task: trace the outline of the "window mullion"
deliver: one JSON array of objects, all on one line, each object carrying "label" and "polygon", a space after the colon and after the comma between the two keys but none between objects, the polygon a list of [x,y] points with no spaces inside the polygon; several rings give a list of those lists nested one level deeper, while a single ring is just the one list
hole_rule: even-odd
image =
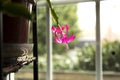
[{"label": "window mullion", "polygon": [[101,38],[100,31],[101,33],[100,26],[100,0],[96,0],[96,80],[103,80],[102,66],[102,53],[101,42]]},{"label": "window mullion", "polygon": [[47,48],[46,52],[47,50],[47,80],[53,80],[52,77],[52,34],[51,30],[52,22],[50,14],[50,10],[48,6],[46,6],[46,10],[47,24],[46,31],[47,33],[46,38]]}]

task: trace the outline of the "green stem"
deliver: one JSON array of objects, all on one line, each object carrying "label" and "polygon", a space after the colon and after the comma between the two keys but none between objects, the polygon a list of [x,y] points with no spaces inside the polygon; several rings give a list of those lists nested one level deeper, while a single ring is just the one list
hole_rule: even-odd
[{"label": "green stem", "polygon": [[52,16],[54,19],[58,27],[59,22],[58,21],[58,17],[55,11],[54,12],[54,8],[53,8],[51,3],[50,0],[46,0],[51,11]]}]

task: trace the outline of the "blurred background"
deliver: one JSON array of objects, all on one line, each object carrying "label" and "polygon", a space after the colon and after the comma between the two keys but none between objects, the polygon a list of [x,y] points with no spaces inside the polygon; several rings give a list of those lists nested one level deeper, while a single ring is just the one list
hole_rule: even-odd
[{"label": "blurred background", "polygon": [[[59,17],[60,25],[64,25],[67,24],[70,26],[69,30],[69,34],[73,34],[77,37],[76,38],[73,42],[69,44],[70,49],[66,50],[65,46],[61,44],[56,44],[53,40],[53,47],[52,60],[53,66],[52,64],[53,72],[53,79],[56,80],[74,80],[72,79],[81,80],[95,80],[96,73],[95,66],[96,44],[95,46],[96,38],[96,33],[95,29],[96,23],[96,19],[95,2],[91,1],[93,2],[84,2],[73,4],[71,4],[55,5],[54,8]],[[119,80],[120,78],[120,33],[119,29],[120,23],[120,1],[118,0],[103,0],[105,1],[101,1],[100,14],[101,31],[102,51],[102,57],[103,65],[102,63],[103,71],[103,79],[106,80]],[[37,23],[38,29],[38,42],[39,62],[39,70],[40,80],[46,80],[47,64],[47,59],[46,61],[47,56],[46,51],[46,23],[46,7],[44,6],[38,6],[37,18],[38,24]],[[31,65],[25,67],[15,74],[15,80],[32,80],[32,72],[33,64],[29,64]],[[32,34],[30,37],[30,42],[32,42]],[[52,21],[52,25],[56,25],[54,21]],[[38,0],[41,1],[45,1],[43,0]]]}]

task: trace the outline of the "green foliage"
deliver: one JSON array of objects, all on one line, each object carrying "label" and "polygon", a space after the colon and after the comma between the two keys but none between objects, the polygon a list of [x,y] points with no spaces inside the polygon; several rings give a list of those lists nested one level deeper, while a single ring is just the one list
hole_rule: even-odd
[{"label": "green foliage", "polygon": [[78,62],[79,68],[81,68],[83,70],[95,70],[95,52],[96,54],[95,50],[95,46],[91,44],[85,46],[79,50],[81,53],[81,55],[78,55],[79,59],[79,64]]},{"label": "green foliage", "polygon": [[[53,57],[53,69],[56,70],[74,70],[74,66],[75,68],[77,65],[76,62],[77,64],[77,60],[72,59],[73,56],[72,56],[65,54],[64,55],[62,54],[63,55],[58,54],[54,54]],[[40,56],[39,57],[39,66],[40,70],[46,70],[47,68],[46,57],[47,57],[45,53],[44,55]],[[76,57],[76,59],[77,59],[77,58]],[[75,66],[75,65],[76,65],[76,66]]]},{"label": "green foliage", "polygon": [[38,13],[37,17],[38,25],[37,23],[38,27],[37,30],[38,28],[38,49],[40,54],[46,53],[46,16],[45,18],[46,14],[46,11],[44,7],[40,7],[39,9],[38,7]]},{"label": "green foliage", "polygon": [[[87,45],[79,49],[77,49],[71,50],[74,52],[69,51],[65,54],[53,54],[53,69],[56,70],[78,70],[76,71],[83,70],[93,70],[91,71],[95,70],[95,56],[96,54],[95,45],[89,44],[91,45]],[[104,43],[103,42],[102,48],[103,66],[103,70],[108,71],[118,71],[119,73],[120,69],[120,41],[108,42],[108,41]],[[39,68],[42,70],[46,70],[47,66],[46,61],[46,54],[45,54],[41,56],[39,56]]]},{"label": "green foliage", "polygon": [[[74,45],[77,41],[78,33],[80,33],[80,31],[77,24],[77,5],[73,4],[71,5],[60,5],[62,6],[58,5],[60,6],[55,6],[54,9],[55,9],[57,14],[58,14],[59,18],[59,22],[61,26],[67,24],[69,25],[69,30],[68,35],[71,36],[69,35],[73,34],[77,37],[76,38],[73,42],[69,44],[70,49],[73,49],[74,47]],[[53,46],[53,53],[59,53],[60,54],[65,52],[66,50],[65,46],[63,45],[58,44],[54,43]],[[53,25],[57,25],[55,24],[53,23]]]},{"label": "green foliage", "polygon": [[119,71],[120,71],[120,41],[108,42],[107,40],[105,44],[103,47],[103,69],[106,70]]},{"label": "green foliage", "polygon": [[[76,36],[76,40],[69,44],[70,48],[74,48],[74,44],[76,43],[78,33],[80,32],[76,23],[77,23],[77,13],[76,15],[77,10],[77,6],[75,5],[68,5],[66,6],[54,6],[55,12],[56,10],[57,15],[59,15],[59,20],[61,24],[59,25],[63,25],[68,23],[70,27],[69,32],[69,34],[74,34]],[[39,7],[38,10],[37,20],[38,18],[37,22],[38,20],[38,40],[39,44],[38,45],[39,49],[39,53],[41,54],[46,53],[46,8],[42,7]],[[60,54],[65,52],[65,46],[63,45],[57,44],[53,42],[53,53],[60,53]],[[55,24],[53,20],[53,25],[56,25],[56,22]]]},{"label": "green foliage", "polygon": [[32,20],[32,15],[25,6],[22,5],[18,3],[12,2],[8,2],[1,0],[0,3],[0,13],[2,10],[2,12],[7,14],[11,16],[21,16],[26,18]]},{"label": "green foliage", "polygon": [[65,54],[63,57],[63,55],[59,55],[55,54],[53,58],[53,69],[56,70],[73,70],[75,65],[77,64],[72,60],[72,58],[70,56]]},{"label": "green foliage", "polygon": [[[107,71],[105,70],[112,71],[120,71],[120,41],[116,41],[112,42],[106,41],[107,42],[103,43],[102,48],[102,55],[103,59],[102,57],[103,61],[103,70]],[[81,69],[88,70],[95,70],[95,55],[96,51],[95,50],[95,46],[93,45],[89,45],[84,47],[80,50],[82,54],[82,56],[79,56],[79,64],[81,68]]]}]

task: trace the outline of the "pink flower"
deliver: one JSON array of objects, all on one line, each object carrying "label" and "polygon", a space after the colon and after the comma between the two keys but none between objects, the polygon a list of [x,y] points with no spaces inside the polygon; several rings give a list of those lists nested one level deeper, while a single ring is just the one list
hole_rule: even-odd
[{"label": "pink flower", "polygon": [[54,38],[55,42],[61,44],[65,44],[67,47],[68,49],[68,43],[72,42],[75,38],[74,34],[73,36],[72,34],[69,38],[68,35],[68,31],[69,27],[70,26],[66,25],[61,27],[56,27],[52,26],[52,31],[54,34]]}]

